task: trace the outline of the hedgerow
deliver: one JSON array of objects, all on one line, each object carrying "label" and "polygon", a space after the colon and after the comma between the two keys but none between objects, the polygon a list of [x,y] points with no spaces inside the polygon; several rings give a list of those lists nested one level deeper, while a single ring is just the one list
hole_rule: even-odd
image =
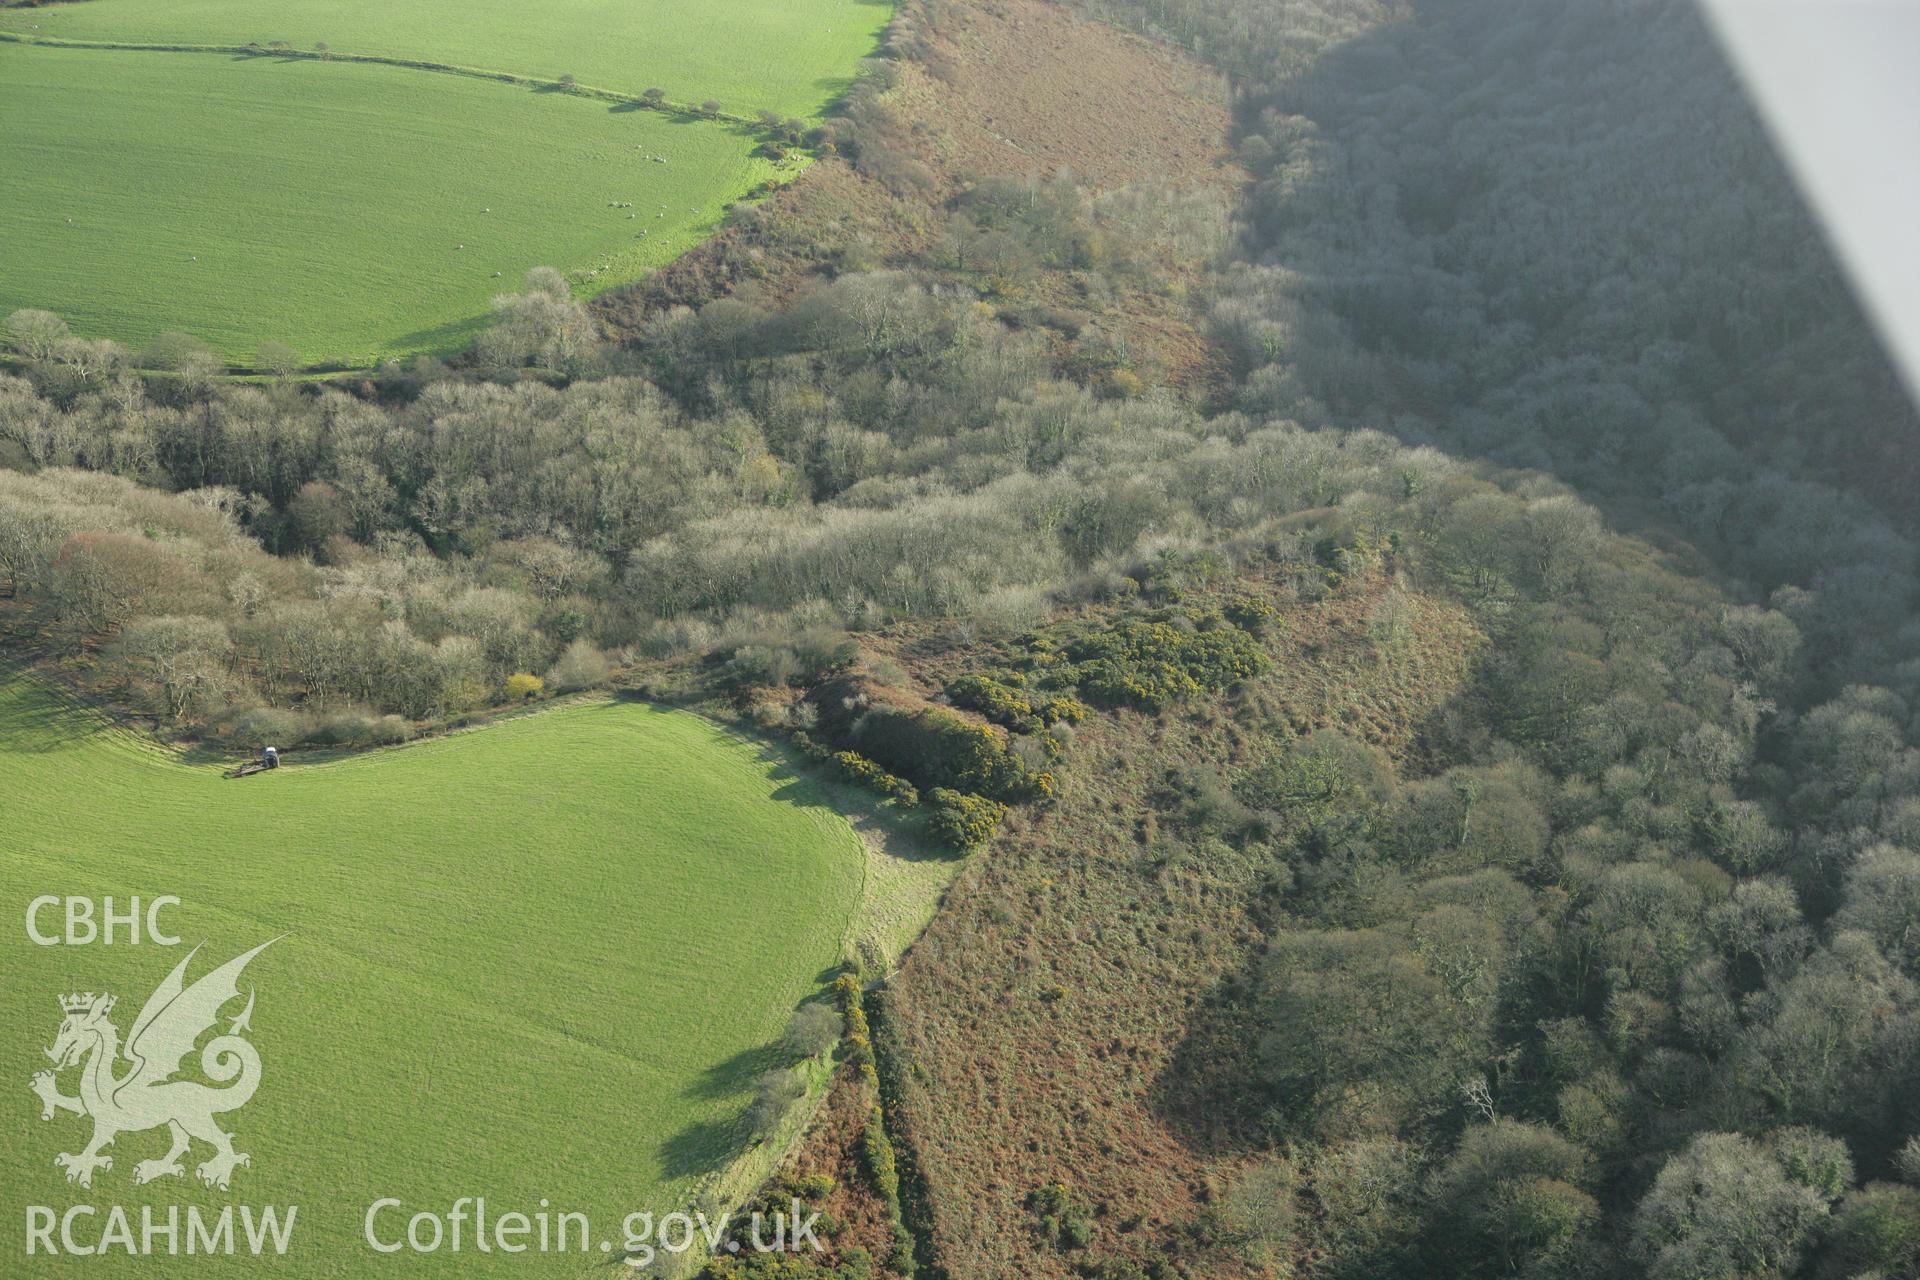
[{"label": "hedgerow", "polygon": [[870,1110],[868,1121],[863,1134],[862,1149],[865,1166],[875,1188],[897,1216],[900,1190],[896,1155],[885,1130],[882,1107],[876,1102]]},{"label": "hedgerow", "polygon": [[844,1041],[846,1058],[853,1063],[865,1082],[877,1090],[879,1086],[870,1028],[864,1009],[859,978],[849,973],[840,975],[834,985],[835,997],[841,1007],[845,1023]]},{"label": "hedgerow", "polygon": [[873,1100],[861,1138],[862,1161],[872,1185],[885,1202],[890,1220],[893,1245],[888,1262],[890,1268],[902,1277],[912,1277],[916,1268],[912,1237],[904,1224],[897,1153],[886,1131],[884,1110],[879,1100],[880,1086],[869,1023],[865,1013],[862,988],[858,975],[844,972],[835,981],[833,991],[845,1019],[844,1043],[848,1060],[854,1062]]}]

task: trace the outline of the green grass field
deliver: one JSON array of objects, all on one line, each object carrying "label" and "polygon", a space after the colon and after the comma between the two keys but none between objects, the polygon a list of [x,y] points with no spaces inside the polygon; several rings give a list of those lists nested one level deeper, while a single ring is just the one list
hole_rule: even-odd
[{"label": "green grass field", "polygon": [[431,61],[551,80],[570,73],[582,84],[633,94],[658,86],[675,102],[718,101],[731,113],[749,116],[762,109],[800,117],[814,117],[849,84],[859,59],[870,55],[893,10],[878,0],[541,0],[538,5],[502,0],[415,0],[402,4],[370,0],[82,0],[10,13],[0,27],[43,37],[134,42],[238,45],[283,40],[300,50],[325,41],[333,51]]},{"label": "green grass field", "polygon": [[[136,344],[164,330],[188,331],[244,362],[267,340],[287,342],[311,361],[353,363],[456,343],[535,264],[603,273],[583,285],[631,279],[696,244],[718,218],[721,205],[774,173],[735,128],[508,86],[371,65],[0,46],[0,172],[21,177],[0,184],[0,312],[30,304],[60,311],[79,332]],[[77,96],[74,84],[111,85],[113,90]]]},{"label": "green grass field", "polygon": [[[404,66],[172,49],[113,50],[0,42],[0,315],[24,306],[58,311],[79,334],[137,346],[162,331],[189,332],[244,366],[268,340],[293,346],[311,366],[365,366],[387,358],[460,348],[485,320],[490,301],[538,264],[561,268],[584,296],[633,280],[684,252],[712,231],[726,205],[785,172],[752,153],[761,140],[747,127],[532,86]],[[728,114],[815,117],[845,89],[891,16],[891,4],[859,0],[545,0],[540,5],[312,0],[288,7],[259,0],[88,1],[0,12],[0,31],[26,38],[241,47],[281,40],[306,51],[324,41],[334,54],[416,60],[629,94],[659,86],[677,104],[717,100]]]},{"label": "green grass field", "polygon": [[[858,925],[864,853],[849,825],[759,748],[690,715],[609,702],[555,709],[478,731],[233,782],[69,708],[26,678],[0,678],[0,900],[12,922],[5,931],[0,1056],[12,1101],[0,1110],[0,1185],[8,1275],[22,1264],[24,1206],[183,1204],[301,1205],[294,1249],[272,1272],[290,1276],[584,1274],[580,1257],[376,1256],[360,1242],[361,1216],[382,1195],[443,1213],[457,1196],[485,1193],[495,1213],[551,1205],[588,1212],[598,1236],[631,1210],[680,1206],[739,1151],[736,1121],[792,1007],[813,992]],[[258,1095],[224,1120],[253,1160],[224,1195],[187,1178],[134,1186],[132,1165],[163,1154],[164,1133],[123,1134],[90,1192],[66,1185],[52,1158],[83,1146],[90,1122],[64,1112],[44,1123],[27,1085],[61,1021],[56,996],[67,989],[114,991],[121,1032],[186,949],[152,946],[35,947],[21,926],[26,902],[39,893],[183,898],[168,918],[188,944],[205,943],[191,976],[283,932],[246,972],[258,992],[252,1038],[265,1065]],[[249,1269],[241,1260],[120,1260],[122,1273],[225,1276]],[[57,1259],[45,1271],[107,1260]]]}]

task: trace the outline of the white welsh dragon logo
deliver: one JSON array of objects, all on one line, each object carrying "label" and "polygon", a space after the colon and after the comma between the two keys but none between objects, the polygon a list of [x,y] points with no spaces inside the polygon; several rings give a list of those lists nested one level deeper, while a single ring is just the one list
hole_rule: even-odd
[{"label": "white welsh dragon logo", "polygon": [[[122,1074],[115,1074],[122,1051],[118,1027],[108,1017],[117,1000],[113,995],[87,993],[60,997],[64,1018],[53,1046],[45,1051],[55,1068],[34,1075],[31,1088],[42,1099],[42,1120],[50,1120],[60,1110],[92,1117],[94,1134],[83,1152],[55,1156],[68,1181],[90,1188],[95,1170],[112,1170],[112,1158],[101,1153],[119,1134],[167,1125],[173,1145],[163,1158],[140,1161],[133,1169],[136,1183],[185,1174],[180,1161],[196,1138],[215,1150],[195,1171],[206,1184],[227,1190],[234,1167],[252,1163],[215,1121],[215,1116],[238,1109],[251,1099],[261,1079],[261,1058],[246,1038],[254,1003],[251,989],[244,1010],[231,1020],[227,1032],[209,1040],[199,1055],[203,1073],[226,1087],[217,1088],[192,1080],[172,1080],[202,1034],[217,1023],[221,1007],[239,996],[237,981],[246,965],[276,938],[239,956],[186,986],[184,974],[198,947],[179,963],[148,999],[132,1025],[123,1054],[133,1065]],[[55,1074],[82,1063],[78,1097],[60,1094]]]}]

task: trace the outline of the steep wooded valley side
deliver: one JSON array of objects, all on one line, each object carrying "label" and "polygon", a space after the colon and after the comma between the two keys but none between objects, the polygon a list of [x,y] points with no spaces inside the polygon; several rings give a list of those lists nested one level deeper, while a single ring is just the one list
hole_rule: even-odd
[{"label": "steep wooded valley side", "polygon": [[952,860],[953,884],[905,959],[854,945],[833,994],[842,1034],[832,1092],[765,1194],[803,1193],[829,1212],[826,1255],[714,1258],[710,1276],[1462,1277],[1857,1278],[1920,1275],[1920,632],[1911,531],[1915,415],[1695,10],[1675,0],[1611,4],[1340,0],[932,0],[902,8],[883,53],[825,128],[810,172],[650,279],[581,304],[554,275],[533,273],[470,352],[329,384],[141,374],[16,316],[14,373],[0,375],[0,617],[10,656],[160,732],[222,751],[353,746],[488,717],[512,700],[601,685],[702,710],[785,744],[864,801],[906,854]]}]

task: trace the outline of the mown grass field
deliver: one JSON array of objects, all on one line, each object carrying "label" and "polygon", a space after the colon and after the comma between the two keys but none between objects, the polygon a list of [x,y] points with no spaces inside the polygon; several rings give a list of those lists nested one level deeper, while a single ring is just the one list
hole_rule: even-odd
[{"label": "mown grass field", "polygon": [[[352,367],[463,346],[484,321],[491,301],[537,264],[561,268],[584,296],[636,279],[699,242],[735,201],[784,171],[753,153],[761,139],[742,125],[556,90],[553,82],[571,75],[582,88],[636,96],[656,86],[676,105],[717,101],[728,116],[818,116],[849,84],[893,12],[877,0],[551,0],[535,4],[313,0],[289,7],[260,0],[90,1],[0,12],[0,31],[25,39],[262,49],[251,55],[178,48],[103,49],[0,40],[0,315],[25,306],[60,312],[79,334],[137,346],[161,332],[182,331],[211,343],[234,365],[252,364],[263,341],[291,345],[310,366]],[[539,82],[511,83],[422,68],[348,61],[351,55],[427,62]],[[268,53],[278,41],[309,53],[324,42],[328,61]]]},{"label": "mown grass field", "polygon": [[[0,1192],[14,1274],[25,1205],[124,1204],[226,1204],[301,1205],[294,1251],[272,1269],[287,1276],[579,1274],[602,1257],[376,1256],[358,1241],[365,1206],[385,1195],[443,1213],[457,1196],[485,1194],[496,1213],[551,1204],[589,1213],[597,1236],[630,1210],[678,1207],[739,1151],[738,1118],[791,1009],[813,992],[857,926],[864,852],[850,827],[759,748],[690,715],[609,702],[558,709],[474,732],[233,782],[67,707],[26,678],[0,678],[0,899],[13,923],[4,931],[0,1050],[14,1096],[0,1112]],[[135,1187],[132,1165],[165,1149],[163,1133],[123,1134],[90,1192],[67,1186],[52,1157],[82,1147],[91,1125],[65,1112],[45,1123],[26,1085],[61,1021],[56,996],[67,989],[114,991],[123,1034],[146,997],[185,952],[149,944],[46,948],[30,943],[20,923],[28,900],[41,893],[183,898],[169,917],[188,944],[205,943],[192,975],[285,932],[246,972],[259,995],[251,1026],[265,1069],[258,1095],[224,1120],[253,1159],[224,1194],[178,1178]],[[236,1275],[243,1260],[118,1261],[137,1274]],[[35,1275],[100,1260],[57,1259]]]},{"label": "mown grass field", "polygon": [[0,227],[0,313],[24,305],[59,310],[80,333],[137,344],[164,330],[187,331],[245,363],[265,340],[288,342],[310,362],[369,363],[378,358],[456,344],[536,264],[572,270],[585,288],[632,278],[688,249],[713,227],[723,204],[774,173],[737,128],[485,82],[363,64],[0,46]]},{"label": "mown grass field", "polygon": [[281,40],[306,51],[323,41],[335,52],[431,61],[552,80],[571,73],[582,84],[633,94],[658,86],[677,102],[719,101],[729,112],[749,116],[762,109],[800,117],[813,117],[847,87],[860,59],[870,55],[893,10],[885,0],[541,0],[538,5],[502,0],[417,0],[399,5],[379,0],[164,0],[84,0],[7,14],[4,29],[66,39],[234,45]]}]

